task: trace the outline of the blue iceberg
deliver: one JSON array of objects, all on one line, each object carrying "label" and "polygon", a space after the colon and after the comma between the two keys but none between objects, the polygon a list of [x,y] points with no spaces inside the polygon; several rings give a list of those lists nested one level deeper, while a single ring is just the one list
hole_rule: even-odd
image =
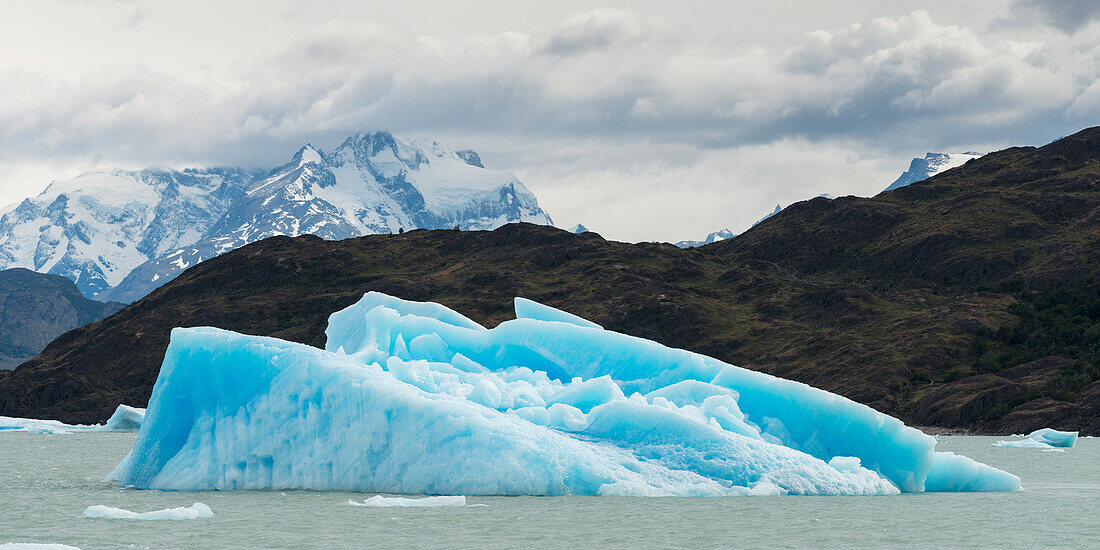
[{"label": "blue iceberg", "polygon": [[736,367],[709,357],[610,331],[575,316],[522,298],[516,300],[517,317],[490,330],[439,304],[410,302],[371,291],[353,305],[330,316],[325,350],[271,338],[248,336],[214,328],[175,329],[134,448],[110,476],[127,486],[161,489],[305,489],[441,495],[565,495],[723,496],[748,494],[875,495],[928,491],[1017,491],[1018,477],[954,454],[935,452],[935,439],[869,407],[807,385]]},{"label": "blue iceberg", "polygon": [[1060,431],[1049,428],[1042,428],[1031,433],[1021,440],[1016,440],[998,441],[992,446],[1007,447],[1042,448],[1046,449],[1055,448],[1073,448],[1078,437],[1078,432]]}]

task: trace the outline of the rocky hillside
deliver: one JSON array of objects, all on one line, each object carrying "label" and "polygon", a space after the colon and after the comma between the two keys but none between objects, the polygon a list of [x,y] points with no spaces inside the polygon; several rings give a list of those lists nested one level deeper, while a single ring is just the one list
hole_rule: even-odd
[{"label": "rocky hillside", "polygon": [[119,303],[106,303],[90,300],[82,296],[73,282],[63,277],[37,273],[29,270],[16,268],[0,272],[0,369],[11,369],[39,353],[47,344],[58,336],[74,328],[99,320],[116,312],[124,306]]},{"label": "rocky hillside", "polygon": [[921,182],[871,198],[816,199],[793,205],[737,237],[686,251],[666,244],[609,242],[592,233],[574,234],[549,227],[515,223],[490,232],[419,231],[332,241],[311,237],[266,239],[202,263],[134,305],[104,321],[65,334],[34,359],[0,378],[0,414],[53,417],[71,422],[103,420],[119,402],[142,404],[149,394],[172,326],[207,325],[321,345],[327,315],[355,301],[365,290],[377,290],[409,299],[438,301],[490,326],[510,317],[512,296],[524,296],[580,314],[606,327],[699,352],[837,392],[914,423],[1005,433],[1048,426],[1100,434],[1100,296],[1094,283],[1100,262],[1100,131],[1096,127],[1041,148],[1015,148],[990,154]]}]

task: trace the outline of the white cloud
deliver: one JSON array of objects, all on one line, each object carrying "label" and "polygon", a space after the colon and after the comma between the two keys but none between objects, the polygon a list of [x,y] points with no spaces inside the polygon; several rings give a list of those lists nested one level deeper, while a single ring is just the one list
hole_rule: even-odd
[{"label": "white cloud", "polygon": [[[198,8],[121,1],[54,4],[26,28],[0,22],[0,48],[19,50],[0,64],[0,167],[21,166],[22,173],[0,172],[0,199],[38,191],[45,182],[26,182],[27,166],[122,166],[239,163],[255,166],[278,164],[304,142],[331,146],[351,132],[375,128],[440,137],[458,147],[480,147],[488,164],[517,171],[541,197],[555,219],[581,221],[614,237],[633,240],[691,238],[723,226],[742,227],[775,206],[819,194],[871,193],[888,184],[912,157],[928,150],[988,149],[1018,143],[1038,143],[1092,124],[1100,107],[1097,24],[1068,32],[998,27],[993,12],[986,24],[952,25],[925,11],[867,19],[834,29],[810,30],[793,39],[737,44],[707,40],[665,11],[601,9],[519,27],[489,21],[471,32],[431,35],[361,2],[279,3],[264,9],[233,4],[211,20]],[[34,27],[51,25],[68,34],[57,43],[33,36]],[[94,40],[108,26],[114,40]]]}]

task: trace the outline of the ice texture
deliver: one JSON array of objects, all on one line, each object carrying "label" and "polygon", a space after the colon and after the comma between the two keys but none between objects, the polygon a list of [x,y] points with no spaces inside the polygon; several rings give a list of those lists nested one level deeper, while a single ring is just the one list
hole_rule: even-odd
[{"label": "ice texture", "polygon": [[998,441],[992,445],[1002,447],[1049,448],[1072,448],[1075,444],[1078,437],[1078,432],[1059,431],[1049,428],[1042,428],[1031,433],[1021,440]]},{"label": "ice texture", "polygon": [[466,502],[465,496],[435,496],[419,498],[389,497],[377,495],[360,502],[349,499],[349,504],[354,506],[371,507],[442,507],[465,506]]},{"label": "ice texture", "polygon": [[189,520],[215,517],[209,506],[202,503],[197,502],[189,507],[180,507],[141,513],[134,512],[118,508],[101,505],[90,506],[84,510],[84,516],[91,518],[141,520],[149,521],[154,520]]},{"label": "ice texture", "polygon": [[248,336],[214,328],[175,329],[134,448],[110,476],[127,486],[161,489],[305,489],[439,495],[633,495],[708,496],[758,494],[872,495],[931,490],[1019,490],[1017,477],[949,453],[935,453],[935,439],[861,404],[807,385],[736,367],[712,358],[611,331],[540,304],[517,299],[517,317],[490,330],[438,304],[410,302],[371,291],[357,303],[330,316],[325,350],[271,338]]},{"label": "ice texture", "polygon": [[42,434],[68,434],[76,432],[111,431],[136,431],[140,428],[146,410],[120,404],[106,424],[102,425],[74,425],[66,424],[56,420],[45,420],[0,416],[0,432],[18,432]]},{"label": "ice texture", "polygon": [[146,409],[132,407],[120,404],[102,429],[105,431],[135,431],[139,430],[145,415]]}]

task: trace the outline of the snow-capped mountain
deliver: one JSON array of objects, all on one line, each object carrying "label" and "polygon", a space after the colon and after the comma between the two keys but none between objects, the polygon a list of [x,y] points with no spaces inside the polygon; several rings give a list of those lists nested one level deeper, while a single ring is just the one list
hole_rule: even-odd
[{"label": "snow-capped mountain", "polygon": [[67,182],[54,183],[38,197],[25,201],[0,218],[0,269],[17,266],[71,277],[88,297],[129,302],[136,300],[196,263],[269,236],[313,234],[330,240],[419,228],[491,229],[510,222],[551,223],[549,216],[539,208],[536,198],[513,174],[485,169],[475,151],[450,152],[431,139],[401,140],[384,131],[351,136],[328,155],[307,144],[288,163],[264,175],[237,169],[91,173]]},{"label": "snow-capped mountain", "polygon": [[221,169],[176,171],[172,170],[102,171],[87,173],[71,180],[53,182],[39,195],[7,208],[0,219],[0,269],[19,267],[66,277],[74,281],[85,296],[92,297],[119,283],[133,268],[176,248],[194,243],[205,234],[240,196],[255,174],[244,170],[229,168]]},{"label": "snow-capped mountain", "polygon": [[572,233],[577,234],[589,232],[589,229],[581,223],[578,223],[566,230]]},{"label": "snow-capped mountain", "polygon": [[680,241],[673,244],[680,248],[690,248],[704,245],[734,237],[734,233],[728,229],[723,229],[719,231],[709,233],[703,240],[697,241],[687,240],[689,241]]},{"label": "snow-capped mountain", "polygon": [[962,165],[972,159],[982,156],[982,154],[976,152],[956,153],[938,153],[928,152],[924,158],[914,158],[911,162],[909,169],[884,190],[889,191],[921,181],[942,172]]},{"label": "snow-capped mountain", "polygon": [[752,224],[754,226],[759,224],[768,219],[782,211],[782,207],[778,202],[774,210]]}]

